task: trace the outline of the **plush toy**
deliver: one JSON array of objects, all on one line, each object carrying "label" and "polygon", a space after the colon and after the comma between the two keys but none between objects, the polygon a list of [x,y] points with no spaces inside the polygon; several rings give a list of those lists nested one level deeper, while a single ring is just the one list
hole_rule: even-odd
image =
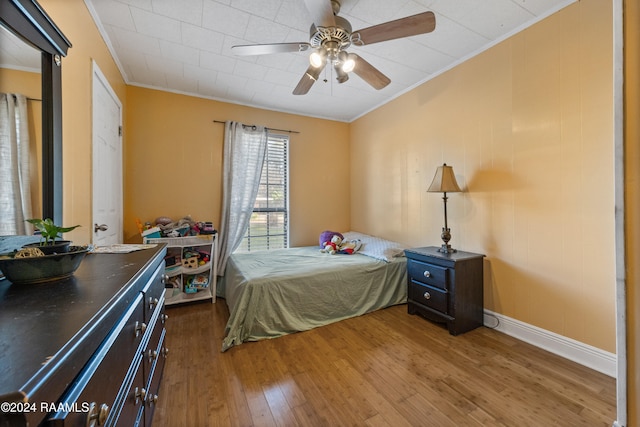
[{"label": "plush toy", "polygon": [[321,233],[319,237],[319,244],[320,248],[324,248],[326,243],[331,241],[333,237],[333,236],[338,235],[344,241],[344,237],[341,233],[327,230]]},{"label": "plush toy", "polygon": [[332,237],[330,241],[324,243],[323,249],[321,249],[322,254],[323,253],[329,253],[333,255],[334,254],[338,251],[340,246],[342,242],[342,238],[338,235],[337,234]]},{"label": "plush toy", "polygon": [[362,244],[361,240],[359,239],[352,239],[354,240],[345,241],[340,245],[336,253],[341,254],[352,254],[356,252],[361,248]]}]

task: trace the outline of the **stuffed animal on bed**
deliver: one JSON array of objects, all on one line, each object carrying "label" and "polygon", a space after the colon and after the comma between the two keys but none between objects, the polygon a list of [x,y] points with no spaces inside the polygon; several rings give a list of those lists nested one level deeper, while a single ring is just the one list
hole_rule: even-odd
[{"label": "stuffed animal on bed", "polygon": [[361,248],[362,244],[361,240],[359,239],[354,239],[352,240],[344,241],[340,246],[336,252],[336,253],[341,254],[350,254],[348,255],[355,253]]},{"label": "stuffed animal on bed", "polygon": [[320,248],[324,248],[326,243],[332,241],[330,240],[334,237],[332,236],[338,235],[344,241],[344,237],[341,233],[333,231],[327,230],[321,233],[319,237],[319,246]]},{"label": "stuffed animal on bed", "polygon": [[325,242],[323,247],[320,251],[323,253],[327,253],[334,254],[339,250],[340,245],[341,245],[343,240],[341,236],[337,234],[332,237],[330,241]]}]

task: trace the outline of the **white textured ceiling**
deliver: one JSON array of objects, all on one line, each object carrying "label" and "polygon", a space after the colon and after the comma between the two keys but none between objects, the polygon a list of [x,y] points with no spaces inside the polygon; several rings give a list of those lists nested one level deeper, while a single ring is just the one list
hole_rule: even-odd
[{"label": "white textured ceiling", "polygon": [[7,68],[31,72],[39,72],[41,67],[41,56],[39,51],[20,40],[4,27],[0,24],[0,68]]},{"label": "white textured ceiling", "polygon": [[361,56],[391,79],[391,83],[382,90],[375,90],[354,74],[343,85],[336,82],[331,67],[327,67],[308,94],[296,96],[292,92],[308,66],[308,52],[243,57],[233,55],[231,46],[241,44],[295,42],[307,42],[312,21],[303,0],[85,0],[127,83],[141,86],[285,112],[349,122],[368,112],[528,26],[571,4],[574,0],[342,0],[340,15],[350,21],[354,31],[374,25],[426,11],[434,11],[437,28],[431,33],[359,47],[351,46],[348,50]]}]

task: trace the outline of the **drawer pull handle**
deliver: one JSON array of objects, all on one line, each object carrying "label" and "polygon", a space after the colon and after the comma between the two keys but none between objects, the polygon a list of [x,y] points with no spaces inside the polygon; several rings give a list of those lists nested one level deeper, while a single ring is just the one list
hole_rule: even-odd
[{"label": "drawer pull handle", "polygon": [[168,354],[169,350],[168,348],[164,347],[163,346],[162,353],[163,357],[165,357],[166,358]]},{"label": "drawer pull handle", "polygon": [[145,323],[141,323],[137,321],[136,320],[135,327],[135,337],[138,337],[140,334],[145,332],[147,328],[147,326]]},{"label": "drawer pull handle", "polygon": [[431,275],[430,271],[426,270],[425,270],[423,274],[425,276],[423,277],[430,278],[431,276]]},{"label": "drawer pull handle", "polygon": [[149,298],[149,306],[152,311],[153,309],[159,302],[158,298],[150,297]]},{"label": "drawer pull handle", "polygon": [[423,296],[425,296],[423,297],[428,300],[432,297],[431,296],[429,292],[425,292]]},{"label": "drawer pull handle", "polygon": [[134,404],[136,405],[141,402],[139,401],[144,401],[146,398],[146,391],[144,388],[140,388],[136,387],[134,390]]},{"label": "drawer pull handle", "polygon": [[88,414],[87,413],[86,425],[87,427],[102,426],[108,418],[110,407],[103,403],[99,408],[95,402],[91,402]]},{"label": "drawer pull handle", "polygon": [[162,323],[165,323],[166,321],[169,317],[167,314],[162,314],[161,319]]},{"label": "drawer pull handle", "polygon": [[147,400],[150,406],[151,406],[157,403],[158,399],[158,395],[157,395],[153,394],[155,395],[150,395],[148,399]]},{"label": "drawer pull handle", "polygon": [[169,280],[169,276],[167,274],[163,274],[161,278],[161,282],[164,286]]},{"label": "drawer pull handle", "polygon": [[153,350],[149,349],[148,354],[149,361],[150,363],[155,359],[157,358],[158,354],[157,350]]}]

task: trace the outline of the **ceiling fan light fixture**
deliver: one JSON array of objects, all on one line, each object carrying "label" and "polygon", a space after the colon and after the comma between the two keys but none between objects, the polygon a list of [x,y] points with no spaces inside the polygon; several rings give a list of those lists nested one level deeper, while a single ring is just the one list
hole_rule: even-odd
[{"label": "ceiling fan light fixture", "polygon": [[344,72],[340,63],[335,63],[334,68],[336,72],[336,79],[338,83],[342,83],[346,82],[349,78],[348,74],[345,71]]},{"label": "ceiling fan light fixture", "polygon": [[340,55],[343,56],[341,69],[346,73],[348,73],[354,70],[356,62],[355,61],[355,56],[351,54],[348,54],[344,51],[340,53],[345,53],[345,55]]},{"label": "ceiling fan light fixture", "polygon": [[324,66],[326,62],[326,58],[327,54],[325,50],[323,49],[317,49],[316,51],[312,52],[310,56],[309,57],[310,65],[314,67],[315,68],[320,68]]}]

